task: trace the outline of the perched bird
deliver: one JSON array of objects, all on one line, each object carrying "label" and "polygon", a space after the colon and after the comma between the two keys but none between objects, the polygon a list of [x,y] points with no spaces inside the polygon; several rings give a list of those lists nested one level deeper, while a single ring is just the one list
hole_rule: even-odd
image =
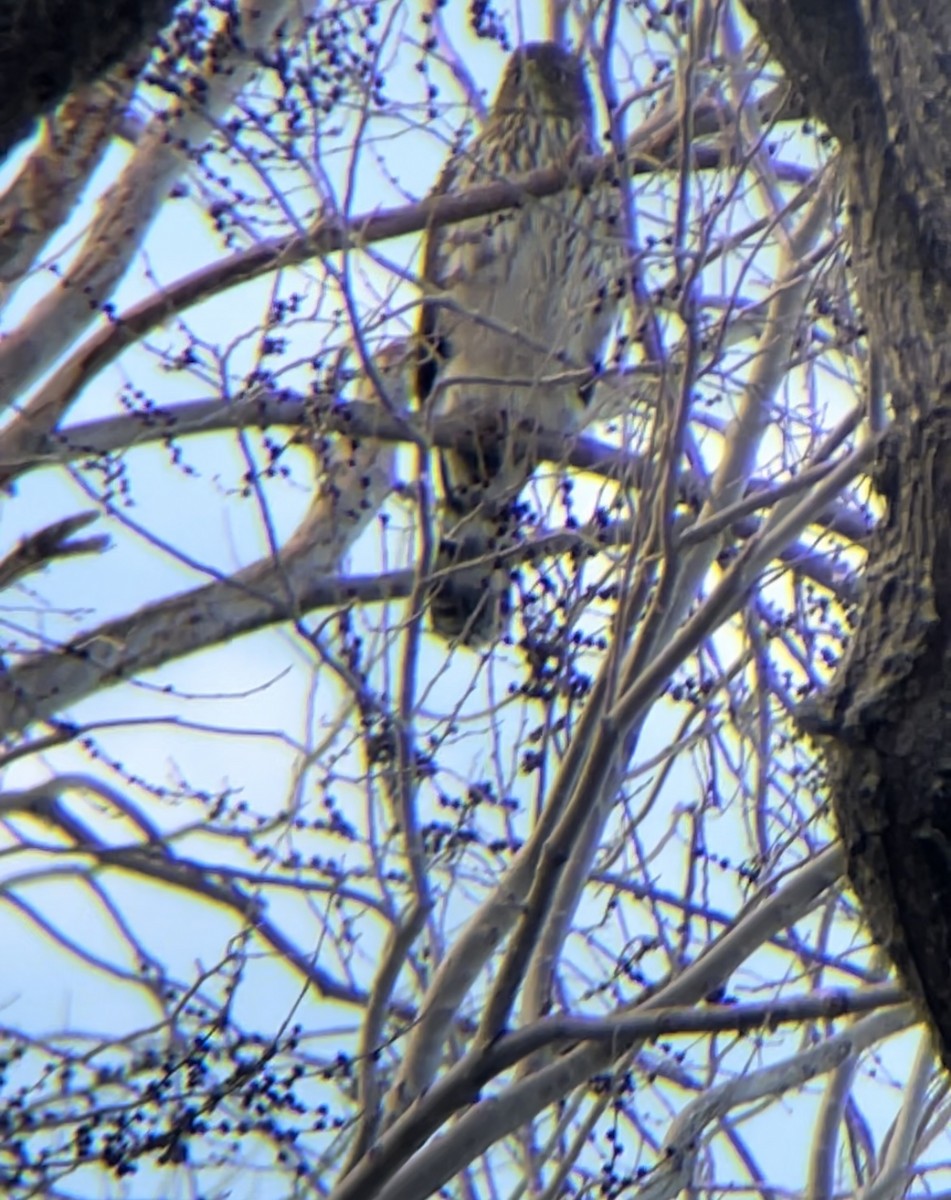
[{"label": "perched bird", "polygon": [[[438,459],[444,496],[435,577],[429,600],[433,629],[448,639],[479,646],[503,631],[511,606],[509,578],[496,553],[514,540],[519,494],[538,462],[531,449],[531,427],[570,433],[579,426],[598,361],[614,319],[626,271],[617,186],[607,180],[586,191],[571,186],[545,199],[526,197],[519,207],[430,231],[424,253],[423,278],[426,293],[421,312],[417,392],[435,416],[463,413],[470,441],[466,448],[442,450]],[[511,56],[487,120],[477,137],[452,156],[435,191],[452,194],[548,166],[564,166],[578,155],[595,153],[593,105],[580,59],[556,43],[526,44]],[[446,574],[454,563],[475,558],[471,565]]]}]

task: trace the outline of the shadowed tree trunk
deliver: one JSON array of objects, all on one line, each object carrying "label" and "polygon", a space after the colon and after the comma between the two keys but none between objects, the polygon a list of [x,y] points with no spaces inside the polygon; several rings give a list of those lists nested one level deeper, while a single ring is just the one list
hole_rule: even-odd
[{"label": "shadowed tree trunk", "polygon": [[93,80],[120,61],[148,44],[172,15],[178,0],[0,0],[0,162],[17,142],[29,134],[35,119],[53,109],[73,88]]},{"label": "shadowed tree trunk", "polygon": [[791,0],[748,0],[747,6],[811,109],[842,142],[853,242],[853,261],[870,347],[869,412],[876,413],[879,386],[894,408],[895,423],[883,446],[878,483],[888,510],[870,553],[866,596],[849,656],[826,695],[801,715],[804,727],[823,736],[829,749],[834,807],[846,849],[849,875],[875,936],[890,954],[939,1035],[942,1058],[951,1065],[951,672],[951,412],[947,407],[951,350],[948,333],[951,316],[951,210],[945,169],[951,158],[951,78],[946,70],[951,48],[951,9],[946,3],[814,4]]}]

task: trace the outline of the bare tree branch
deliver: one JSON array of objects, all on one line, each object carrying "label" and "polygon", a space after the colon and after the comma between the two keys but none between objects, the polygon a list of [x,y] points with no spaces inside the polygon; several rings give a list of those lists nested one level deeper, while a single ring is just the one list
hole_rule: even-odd
[{"label": "bare tree branch", "polygon": [[178,147],[198,140],[210,121],[228,109],[258,68],[252,51],[264,47],[285,16],[288,5],[277,0],[264,10],[251,0],[242,4],[240,44],[232,27],[227,24],[207,50],[204,67],[205,75],[201,105],[183,105],[155,120],[123,174],[100,205],[98,213],[84,240],[84,247],[57,289],[42,299],[0,346],[0,378],[4,380],[5,396],[0,398],[0,411],[5,410],[89,325],[125,273],[173,179],[182,171],[184,163]]},{"label": "bare tree branch", "polygon": [[23,277],[49,239],[66,220],[109,145],[118,118],[133,89],[134,77],[124,70],[119,70],[106,78],[79,88],[48,121],[38,144],[21,169],[16,179],[0,199],[0,286],[0,308],[6,291]]},{"label": "bare tree branch", "polygon": [[[503,1094],[474,1106],[454,1127],[417,1154],[418,1150],[442,1124],[441,1116],[460,1078],[468,1080],[466,1059],[448,1072],[422,1098],[393,1123],[376,1145],[372,1158],[365,1159],[332,1193],[332,1200],[348,1200],[428,1195],[450,1176],[463,1144],[466,1162],[583,1081],[605,1069],[632,1043],[619,1038],[592,1045],[585,1044],[505,1089]],[[657,991],[643,1007],[649,1009],[694,1003],[709,993],[736,969],[761,941],[802,916],[840,875],[844,862],[838,848],[829,848],[714,944],[683,976]]]},{"label": "bare tree branch", "polygon": [[51,562],[65,557],[102,552],[109,547],[109,537],[101,535],[74,540],[73,535],[98,518],[99,514],[91,510],[54,523],[35,533],[21,539],[16,548],[0,562],[0,589],[6,588],[33,571],[43,568]]}]

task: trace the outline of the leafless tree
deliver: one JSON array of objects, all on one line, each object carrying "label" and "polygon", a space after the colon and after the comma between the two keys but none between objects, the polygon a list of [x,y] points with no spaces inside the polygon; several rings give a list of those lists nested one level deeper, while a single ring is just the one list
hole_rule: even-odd
[{"label": "leafless tree", "polygon": [[[29,26],[0,8],[0,56],[56,53],[48,78],[1,108],[0,258],[4,629],[0,800],[3,978],[0,1180],[10,1197],[327,1195],[335,1200],[724,1194],[892,1197],[947,1189],[946,973],[943,678],[946,388],[945,71],[951,23],[941,4],[701,0],[690,6],[553,0],[546,4],[183,2],[160,33],[170,5],[126,3],[69,57],[48,22]],[[533,430],[539,466],[518,502],[518,537],[486,551],[518,597],[509,627],[479,650],[438,639],[427,623],[443,499],[431,461],[439,446],[472,447],[474,430],[419,403],[413,382],[425,232],[597,185],[608,177],[621,195],[629,286],[581,431]],[[480,122],[511,48],[546,37],[580,50],[596,98],[604,153],[443,197],[430,195],[444,160]]]}]

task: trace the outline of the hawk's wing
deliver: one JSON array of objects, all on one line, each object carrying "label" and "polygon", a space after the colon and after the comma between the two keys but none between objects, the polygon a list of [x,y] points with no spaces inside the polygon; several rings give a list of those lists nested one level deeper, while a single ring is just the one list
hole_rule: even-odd
[{"label": "hawk's wing", "polygon": [[[424,290],[418,330],[418,360],[416,386],[418,400],[422,404],[430,397],[441,369],[452,356],[452,333],[465,318],[458,309],[440,302],[440,293],[456,293],[452,298],[458,302],[460,292],[487,289],[505,282],[501,268],[517,250],[520,230],[525,220],[522,209],[510,208],[501,211],[430,229],[424,246],[421,276]],[[470,146],[453,154],[444,167],[431,195],[436,196],[456,193],[505,178],[501,172],[493,170],[482,161],[483,134]]]},{"label": "hawk's wing", "polygon": [[[445,336],[440,327],[441,306],[426,297],[440,286],[438,265],[442,257],[439,236],[445,230],[430,228],[424,246],[421,278],[424,292],[419,321],[417,354],[416,387],[418,403],[422,406],[431,395],[441,364],[448,357]],[[457,156],[453,155],[446,163],[434,188],[431,193],[433,197],[447,194],[452,190],[459,166]]]}]

